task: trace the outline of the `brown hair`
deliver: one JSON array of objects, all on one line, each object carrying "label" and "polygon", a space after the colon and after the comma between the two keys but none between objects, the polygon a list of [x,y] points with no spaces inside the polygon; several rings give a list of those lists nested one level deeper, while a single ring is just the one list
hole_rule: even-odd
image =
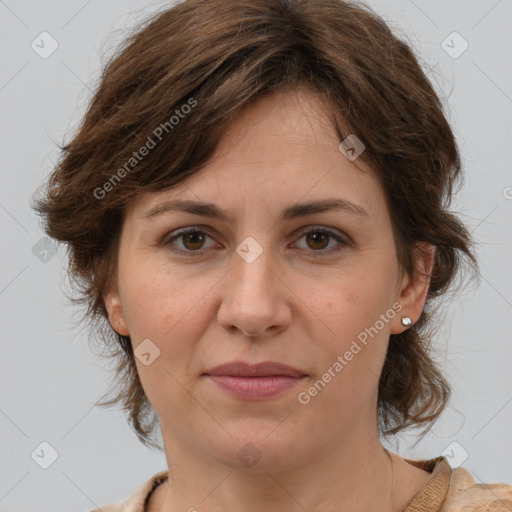
[{"label": "brown hair", "polygon": [[152,438],[158,420],[139,380],[130,339],[116,333],[110,325],[102,295],[115,281],[118,244],[124,209],[129,201],[142,192],[162,190],[182,183],[208,162],[229,123],[250,103],[280,90],[292,90],[304,85],[326,96],[340,141],[354,133],[367,147],[360,157],[372,167],[384,187],[392,221],[399,264],[405,272],[414,272],[414,251],[421,240],[437,247],[426,305],[418,321],[402,334],[391,335],[378,390],[379,432],[388,436],[408,427],[434,424],[448,402],[452,390],[429,354],[434,331],[433,315],[439,308],[435,299],[445,295],[464,262],[478,272],[478,264],[472,250],[472,240],[463,223],[448,209],[455,183],[461,176],[461,162],[454,135],[443,113],[442,105],[409,45],[394,35],[387,24],[365,4],[338,0],[187,0],[156,14],[137,27],[105,65],[99,86],[75,135],[62,148],[61,158],[50,176],[44,195],[33,206],[43,218],[46,234],[68,245],[70,278],[79,295],[71,299],[85,306],[91,331],[117,363],[114,382],[119,386],[116,396],[100,405],[121,403],[137,436],[145,445],[161,448]]}]

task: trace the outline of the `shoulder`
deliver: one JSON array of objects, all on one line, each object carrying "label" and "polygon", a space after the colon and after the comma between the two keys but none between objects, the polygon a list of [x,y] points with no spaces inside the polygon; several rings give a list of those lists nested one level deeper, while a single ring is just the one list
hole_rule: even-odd
[{"label": "shoulder", "polygon": [[434,459],[416,460],[404,459],[408,462],[432,474],[423,487],[408,505],[404,511],[405,512],[512,512],[512,485],[502,483],[478,484],[467,470],[461,467],[452,469],[446,457],[441,456]]},{"label": "shoulder", "polygon": [[144,512],[146,501],[155,488],[168,478],[168,470],[164,470],[154,475],[131,493],[128,497],[123,500],[112,503],[90,511],[91,512]]},{"label": "shoulder", "polygon": [[482,484],[476,483],[470,473],[463,468],[460,467],[453,470],[451,474],[448,490],[440,512],[472,511],[485,512],[508,512],[512,511],[512,485],[501,483]]}]

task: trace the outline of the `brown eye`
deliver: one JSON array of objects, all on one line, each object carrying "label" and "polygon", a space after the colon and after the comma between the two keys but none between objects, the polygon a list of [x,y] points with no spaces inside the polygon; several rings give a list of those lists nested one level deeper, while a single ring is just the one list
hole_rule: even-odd
[{"label": "brown eye", "polygon": [[197,231],[191,231],[180,235],[180,236],[186,249],[192,250],[196,250],[201,249],[204,243],[205,239],[204,233]]},{"label": "brown eye", "polygon": [[[306,242],[306,247],[301,249],[307,250],[311,253],[319,253],[313,256],[326,256],[341,250],[348,246],[349,242],[339,235],[327,229],[316,229],[312,229],[302,234],[301,239],[304,238]],[[334,244],[329,247],[330,241],[338,242],[338,244]]]},{"label": "brown eye", "polygon": [[[164,238],[162,243],[170,248],[171,250],[180,254],[191,255],[198,255],[203,253],[208,247],[205,247],[206,238],[213,238],[203,230],[197,229],[187,229],[178,232],[173,236]],[[181,246],[176,247],[175,244],[179,242]]]},{"label": "brown eye", "polygon": [[328,244],[330,236],[325,233],[316,231],[317,232],[311,232],[306,235],[306,239],[310,247],[314,249],[324,249]]},{"label": "brown eye", "polygon": [[[207,247],[207,238],[213,239],[213,237],[203,230],[194,228],[192,229],[185,229],[177,232],[172,236],[165,237],[161,244],[168,246],[170,250],[179,254],[191,256],[198,256],[203,254],[209,248],[213,248],[213,246]],[[311,229],[301,235],[300,239],[305,239],[306,243],[306,247],[298,247],[307,251],[315,256],[327,256],[338,252],[351,244],[341,236],[327,229],[321,229]],[[181,247],[175,245],[180,242]]]}]

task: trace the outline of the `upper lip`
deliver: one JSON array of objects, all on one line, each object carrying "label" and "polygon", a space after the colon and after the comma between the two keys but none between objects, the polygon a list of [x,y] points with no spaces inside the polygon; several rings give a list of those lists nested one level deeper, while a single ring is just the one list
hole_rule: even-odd
[{"label": "upper lip", "polygon": [[306,374],[289,366],[276,362],[263,362],[256,364],[250,364],[243,362],[234,362],[220,365],[204,373],[207,375],[222,376],[255,377],[278,376],[302,377]]}]

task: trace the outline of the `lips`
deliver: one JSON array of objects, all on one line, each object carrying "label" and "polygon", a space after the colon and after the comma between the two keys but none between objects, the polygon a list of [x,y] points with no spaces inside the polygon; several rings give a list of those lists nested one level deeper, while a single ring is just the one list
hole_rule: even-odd
[{"label": "lips", "polygon": [[217,366],[203,375],[215,384],[216,388],[233,397],[243,400],[266,400],[282,394],[294,387],[306,376],[304,372],[283,364],[275,362],[265,362],[253,365],[242,362],[236,362]]},{"label": "lips", "polygon": [[264,362],[253,365],[242,362],[236,362],[218,366],[211,370],[205,372],[206,375],[219,376],[248,377],[261,377],[280,376],[297,377],[297,378],[305,376],[305,373],[286,365],[275,362]]}]

